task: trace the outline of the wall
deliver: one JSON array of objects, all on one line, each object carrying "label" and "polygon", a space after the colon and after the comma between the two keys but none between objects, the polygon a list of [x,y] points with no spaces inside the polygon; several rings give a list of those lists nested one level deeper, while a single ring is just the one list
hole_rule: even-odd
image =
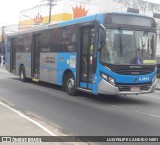
[{"label": "wall", "polygon": [[[62,21],[69,20],[80,17],[89,15],[94,14],[99,12],[99,10],[97,6],[89,5],[91,4],[86,1],[88,0],[83,0],[83,2],[67,0],[64,0],[57,2],[57,5],[53,6],[52,10],[51,21],[53,23],[54,23]],[[46,6],[43,5],[22,11],[20,13],[19,29],[24,29],[32,27],[38,24],[44,24],[48,23],[49,19],[49,6]]]}]

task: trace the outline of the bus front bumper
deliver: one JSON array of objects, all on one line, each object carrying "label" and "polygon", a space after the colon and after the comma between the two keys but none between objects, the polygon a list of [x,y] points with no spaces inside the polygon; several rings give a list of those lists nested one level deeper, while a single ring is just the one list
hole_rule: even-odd
[{"label": "bus front bumper", "polygon": [[[133,91],[120,91],[119,87],[111,85],[111,84],[106,81],[102,79],[98,86],[98,92],[99,94],[103,94],[118,95],[123,95],[138,94],[151,93],[155,91],[156,87],[156,83],[157,79],[152,85],[149,86],[147,90]],[[142,85],[138,85],[136,86],[140,86]]]}]

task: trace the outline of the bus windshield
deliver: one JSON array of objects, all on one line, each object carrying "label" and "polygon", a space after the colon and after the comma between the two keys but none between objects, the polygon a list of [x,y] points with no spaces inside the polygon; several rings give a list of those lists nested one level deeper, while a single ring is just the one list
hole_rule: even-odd
[{"label": "bus windshield", "polygon": [[152,62],[156,63],[155,62],[155,52],[156,34],[152,32],[144,31],[125,30],[119,29],[107,29],[106,33],[105,44],[101,49],[100,57],[100,61],[103,63],[112,64],[124,65],[137,64],[141,65],[142,64],[149,64]]}]

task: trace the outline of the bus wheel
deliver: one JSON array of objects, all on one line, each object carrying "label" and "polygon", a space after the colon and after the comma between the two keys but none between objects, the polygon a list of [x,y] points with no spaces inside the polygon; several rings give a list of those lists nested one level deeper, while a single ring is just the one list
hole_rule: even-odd
[{"label": "bus wheel", "polygon": [[25,82],[26,80],[26,75],[24,66],[21,66],[20,69],[20,78],[22,82]]},{"label": "bus wheel", "polygon": [[68,94],[74,96],[76,95],[75,82],[75,81],[74,77],[72,73],[70,73],[66,75],[65,83],[65,87]]}]

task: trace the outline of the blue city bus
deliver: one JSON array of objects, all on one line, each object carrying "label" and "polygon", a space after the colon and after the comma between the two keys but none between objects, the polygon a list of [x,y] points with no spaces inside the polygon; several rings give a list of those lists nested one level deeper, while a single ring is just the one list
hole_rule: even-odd
[{"label": "blue city bus", "polygon": [[126,13],[102,13],[99,14],[88,16],[59,23],[40,26],[29,30],[25,30],[10,34],[7,37],[6,60],[6,69],[12,73],[20,76],[21,81],[25,82],[29,79],[39,82],[40,81],[60,85],[64,91],[71,95],[75,95],[77,91],[81,91],[96,94],[126,95],[131,94],[136,94],[151,93],[155,91],[156,79],[156,24],[154,19],[150,17],[136,14]]}]

